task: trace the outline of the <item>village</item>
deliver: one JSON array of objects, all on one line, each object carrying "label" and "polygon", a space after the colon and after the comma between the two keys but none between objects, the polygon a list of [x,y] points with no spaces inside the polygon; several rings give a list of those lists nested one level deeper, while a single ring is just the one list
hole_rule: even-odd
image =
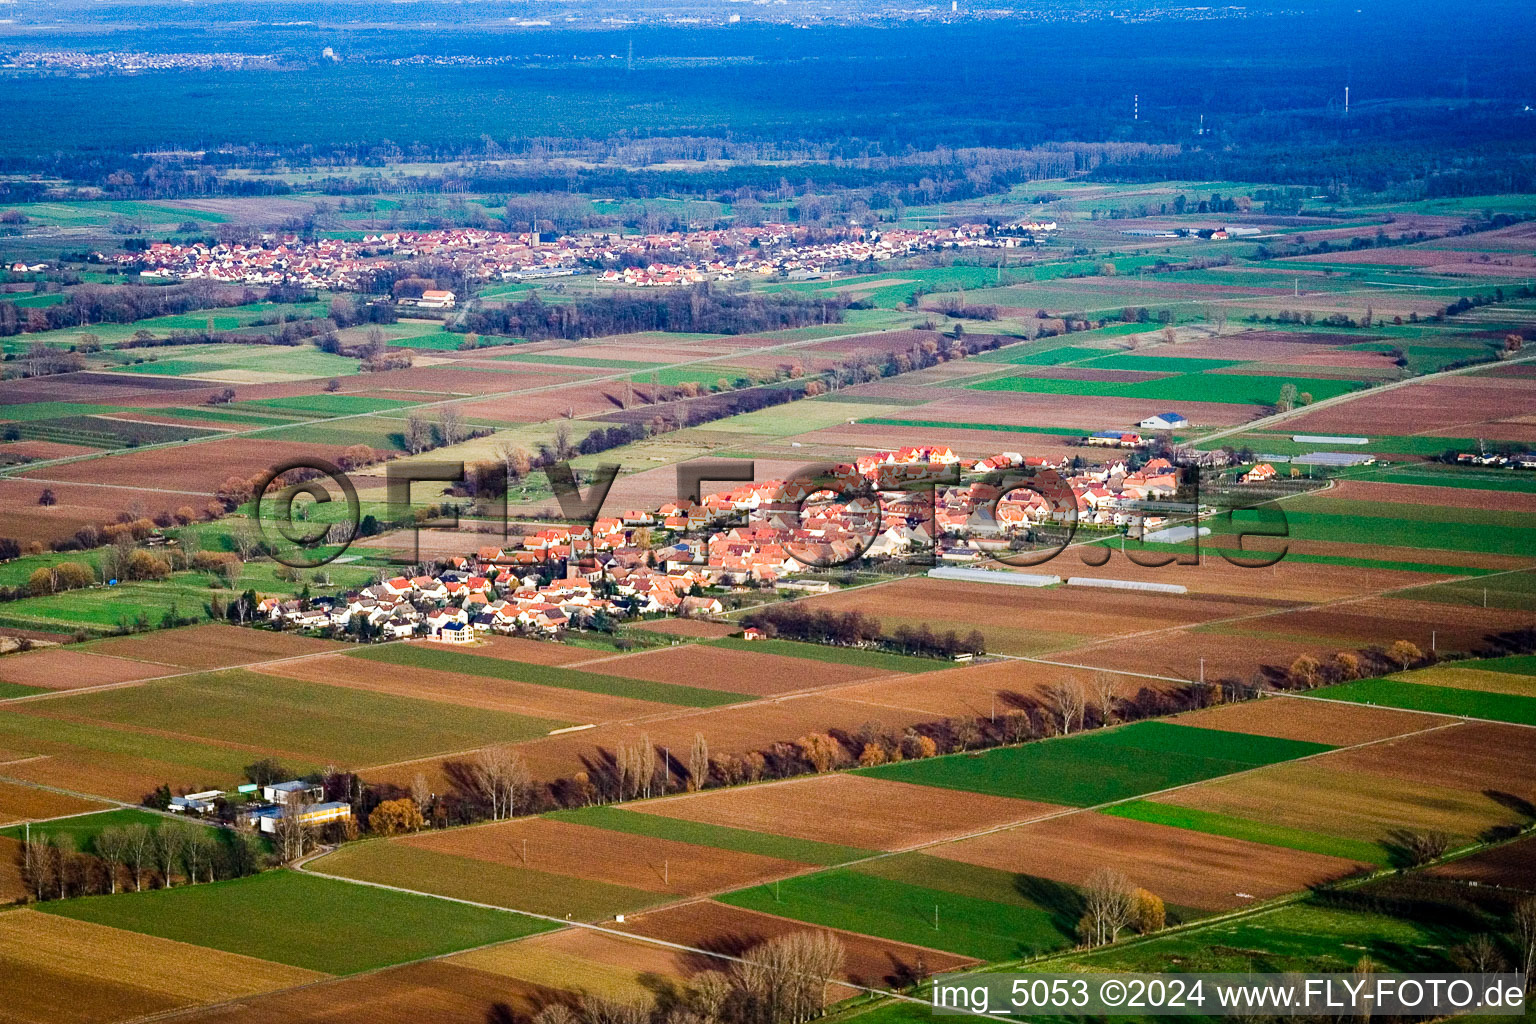
[{"label": "village", "polygon": [[[701,496],[697,503],[669,502],[654,510],[631,509],[597,517],[591,524],[546,526],[444,561],[436,571],[392,577],[341,595],[302,599],[266,597],[251,611],[255,621],[363,640],[423,638],[441,643],[467,643],[486,633],[556,638],[569,628],[608,630],[625,619],[666,615],[717,616],[727,609],[719,598],[734,592],[804,593],[831,589],[830,583],[805,571],[930,553],[939,564],[968,565],[1024,545],[1034,529],[1071,523],[1078,529],[1143,536],[1165,527],[1178,513],[1179,470],[1166,458],[1149,458],[1139,451],[1091,467],[1076,459],[1035,457],[1008,450],[982,459],[961,458],[945,445],[917,445],[862,456],[812,481],[770,480]],[[1263,465],[1241,479],[1260,483],[1274,474]]]},{"label": "village", "polygon": [[646,235],[511,233],[465,228],[418,232],[369,233],[359,240],[303,239],[296,235],[271,235],[259,242],[154,242],[142,251],[100,256],[103,260],[136,270],[147,280],[182,281],[204,280],[251,285],[295,284],[312,288],[359,290],[371,273],[404,260],[431,261],[449,266],[473,281],[519,281],[595,272],[606,282],[636,287],[683,286],[709,280],[730,281],[740,276],[804,278],[826,275],[829,267],[866,262],[879,263],[919,253],[947,249],[1014,248],[1026,242],[1025,235],[1002,232],[1048,233],[1057,230],[1054,222],[1023,221],[997,229],[983,223],[917,230],[850,227],[839,229],[836,241],[815,240],[806,229],[780,224]]}]

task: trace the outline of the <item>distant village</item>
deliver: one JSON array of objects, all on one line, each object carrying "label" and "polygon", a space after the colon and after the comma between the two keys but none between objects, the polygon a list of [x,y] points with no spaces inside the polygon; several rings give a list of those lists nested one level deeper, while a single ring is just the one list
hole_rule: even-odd
[{"label": "distant village", "polygon": [[412,259],[449,265],[471,281],[520,281],[596,272],[603,281],[635,287],[683,286],[709,280],[729,281],[743,276],[803,279],[825,275],[831,267],[864,262],[879,263],[919,253],[950,249],[1018,247],[1036,233],[1056,231],[1055,222],[1024,221],[996,229],[986,223],[918,230],[846,228],[837,241],[813,241],[805,230],[781,224],[643,235],[509,233],[467,228],[369,234],[358,240],[327,239],[305,240],[295,235],[275,236],[261,243],[156,242],[142,251],[100,256],[103,260],[138,270],[144,279],[178,281],[204,280],[249,285],[294,284],[311,288],[358,291],[373,272]]}]

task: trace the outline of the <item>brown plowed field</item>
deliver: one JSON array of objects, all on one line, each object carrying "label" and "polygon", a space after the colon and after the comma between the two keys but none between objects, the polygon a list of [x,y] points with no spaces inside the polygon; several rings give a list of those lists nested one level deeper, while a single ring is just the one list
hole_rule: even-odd
[{"label": "brown plowed field", "polygon": [[[1207,548],[1200,565],[1139,566],[1115,552],[1101,568],[1084,565],[1076,553],[1066,554],[1033,571],[1063,575],[1168,583],[1184,586],[1192,593],[1262,599],[1278,606],[1291,602],[1307,604],[1366,594],[1434,579],[1432,575],[1414,572],[1336,566],[1283,560],[1273,567],[1258,569],[1236,566]],[[1301,550],[1301,542],[1291,542],[1293,550]],[[1418,551],[1418,557],[1404,560],[1421,561],[1424,555]],[[1144,599],[1155,600],[1159,595],[1145,594]]]},{"label": "brown plowed field", "polygon": [[620,411],[622,401],[622,385],[616,382],[593,384],[575,384],[555,390],[501,397],[465,403],[459,406],[466,418],[491,420],[508,423],[531,423],[563,415],[569,410],[576,416]]},{"label": "brown plowed field", "polygon": [[1536,839],[1525,838],[1514,842],[1482,852],[1428,870],[1429,875],[1489,885],[1520,889],[1536,893]]},{"label": "brown plowed field", "polygon": [[[875,706],[871,717],[880,718],[881,710],[891,707],[929,712],[935,719],[958,715],[989,716],[1028,706],[1048,686],[1074,678],[1088,685],[1095,672],[1019,660],[1005,660],[928,673],[918,673],[841,687],[830,693],[840,699],[864,701]],[[1117,696],[1131,697],[1147,687],[1160,691],[1183,689],[1181,684],[1117,675]]]},{"label": "brown plowed field", "polygon": [[111,805],[32,787],[0,782],[0,824],[28,820],[36,820],[93,811],[110,809]]},{"label": "brown plowed field", "polygon": [[1255,672],[1266,669],[1284,672],[1302,653],[1323,659],[1336,651],[1338,646],[1322,641],[1308,643],[1274,638],[1187,629],[1182,629],[1132,641],[1113,641],[1081,647],[1051,655],[1054,660],[1106,669],[1137,672],[1190,680],[1199,679],[1202,660],[1206,680],[1229,678],[1248,681]]},{"label": "brown plowed field", "polygon": [[869,849],[894,850],[1036,818],[1062,809],[1057,806],[1031,801],[969,793],[957,801],[951,791],[858,775],[832,774],[786,782],[711,791],[633,805],[630,809],[656,815]]},{"label": "brown plowed field", "polygon": [[325,656],[272,665],[263,670],[269,674],[334,685],[560,720],[593,723],[629,719],[675,710],[673,706],[626,698],[457,673],[384,664],[348,657]]},{"label": "brown plowed field", "polygon": [[[781,935],[818,929],[802,923],[708,901],[702,901],[627,917],[625,924],[614,926],[625,931],[718,954],[737,956],[759,943]],[[847,932],[834,932],[846,947],[844,978],[852,983],[878,987],[908,983],[920,963],[932,973],[951,971],[977,961],[948,953]],[[717,957],[679,952],[686,974],[721,969]],[[835,999],[852,993],[834,993]]]},{"label": "brown plowed field", "polygon": [[1236,894],[1266,899],[1350,874],[1359,867],[1354,862],[1106,815],[1085,812],[934,848],[930,855],[1080,886],[1098,869],[1109,868],[1123,872],[1133,884],[1147,888],[1173,905],[1225,911],[1252,902]]},{"label": "brown plowed field", "polygon": [[[149,511],[190,503],[184,492],[211,495],[228,476],[251,478],[293,458],[334,458],[339,449],[335,446],[254,438],[232,437],[184,446],[129,452],[26,472],[18,480],[39,476],[51,480],[72,481],[126,488],[170,488],[178,494],[157,494],[154,501],[143,499]],[[119,512],[129,499],[119,499]]]},{"label": "brown plowed field", "polygon": [[[868,704],[814,695],[714,709],[677,711],[674,715],[637,724],[614,724],[532,741],[519,746],[536,778],[547,779],[568,775],[609,757],[622,744],[633,745],[647,734],[654,746],[669,748],[677,758],[690,748],[696,734],[703,733],[713,754],[755,751],[780,740],[793,741],[811,732],[853,731],[876,716],[888,727],[899,730],[934,718],[929,714],[892,708],[875,714]],[[437,771],[436,759],[368,771],[368,781],[389,781],[408,786],[417,772],[425,772],[431,780]]]},{"label": "brown plowed field", "polygon": [[173,392],[183,401],[203,382],[187,382],[172,378],[147,378],[133,374],[80,372],[44,377],[21,378],[0,383],[0,405],[23,404],[53,401],[88,403],[135,404],[158,393]]},{"label": "brown plowed field", "polygon": [[20,865],[22,861],[22,844],[16,840],[0,837],[0,904],[6,904],[23,900],[28,894],[28,887],[22,876]]},{"label": "brown plowed field", "polygon": [[[23,542],[38,540],[45,542],[69,538],[86,525],[98,526],[115,521],[126,508],[140,507],[149,515],[191,504],[195,509],[207,503],[205,492],[181,493],[180,485],[167,476],[159,480],[174,489],[168,492],[141,489],[137,486],[91,486],[84,484],[62,484],[16,478],[0,479],[0,521],[4,522],[5,535]],[[99,459],[90,462],[35,470],[40,474],[49,474],[55,469],[61,472],[81,465],[98,466],[107,464]],[[53,491],[57,505],[41,506],[39,500],[44,488]],[[154,485],[155,480],[136,480],[136,485]]]},{"label": "brown plowed field", "polygon": [[50,648],[0,657],[0,681],[49,689],[64,690],[137,680],[176,673],[180,668],[167,664],[117,657],[68,648]]},{"label": "brown plowed field", "polygon": [[1536,514],[1536,494],[1496,490],[1480,490],[1469,488],[1375,482],[1363,480],[1338,481],[1328,493],[1331,498],[1346,500],[1512,511]]},{"label": "brown plowed field", "polygon": [[188,669],[213,669],[346,649],[347,645],[337,642],[225,625],[210,624],[156,632],[154,634],[110,639],[91,646],[92,653],[119,655],[130,658],[152,658]]},{"label": "brown plowed field", "polygon": [[[809,607],[839,611],[857,610],[878,618],[887,630],[901,624],[915,626],[926,623],[937,631],[979,629],[986,638],[990,649],[1004,653],[1027,654],[1068,647],[1078,642],[1203,622],[1259,611],[1279,603],[1259,598],[1233,598],[1202,594],[1169,595],[1070,587],[1043,589],[917,578],[875,588],[816,597],[805,602]],[[1041,571],[1057,572],[1049,562]]]},{"label": "brown plowed field", "polygon": [[[747,885],[805,870],[805,865],[768,857],[624,833],[544,818],[526,818],[515,821],[414,836],[397,841],[432,851],[504,865],[678,896],[702,894]],[[528,861],[523,863],[523,842],[527,839]]]},{"label": "brown plowed field", "polygon": [[1393,435],[1402,433],[1404,424],[1411,424],[1418,433],[1432,433],[1440,429],[1454,427],[1465,432],[1453,436],[1474,436],[1479,423],[1536,413],[1536,391],[1522,381],[1463,375],[1410,385],[1307,413],[1287,424],[1288,432],[1303,433],[1382,434]]},{"label": "brown plowed field", "polygon": [[624,677],[764,696],[772,696],[890,674],[887,670],[694,644],[628,655],[588,664],[586,670]]},{"label": "brown plowed field", "polygon": [[431,960],[252,999],[180,1016],[177,1020],[210,1024],[402,1024],[487,1024],[491,1022],[526,1020],[543,1006],[559,1000],[560,994],[499,975],[439,960]]},{"label": "brown plowed field", "polygon": [[1536,729],[1501,724],[1469,723],[1371,746],[1330,755],[1329,765],[1397,779],[1410,784],[1427,781],[1444,786],[1483,793],[1491,790],[1507,793],[1536,804]]},{"label": "brown plowed field", "polygon": [[1388,644],[1399,639],[1411,641],[1427,652],[1433,640],[1442,651],[1471,650],[1487,635],[1530,625],[1530,612],[1381,597],[1325,608],[1284,612],[1218,627],[1225,633],[1308,642],[1359,647]]},{"label": "brown plowed field", "polygon": [[1334,753],[1322,759],[1269,767],[1232,778],[1216,780],[1157,797],[1158,801],[1306,830],[1375,842],[1386,841],[1394,830],[1440,830],[1468,841],[1492,826],[1525,822],[1522,816],[1483,794],[1436,784],[1426,775],[1407,783],[1372,773],[1334,767]]},{"label": "brown plowed field", "polygon": [[1416,732],[1452,720],[1417,713],[1334,701],[1274,697],[1226,705],[1180,715],[1168,720],[1175,723],[1203,728],[1342,746],[1348,746]]},{"label": "brown plowed field", "polygon": [[0,977],[0,999],[6,1021],[46,1024],[88,1024],[125,1020],[143,1015],[305,983],[324,977],[314,972],[247,957],[23,909],[0,916],[0,959],[7,965]]}]

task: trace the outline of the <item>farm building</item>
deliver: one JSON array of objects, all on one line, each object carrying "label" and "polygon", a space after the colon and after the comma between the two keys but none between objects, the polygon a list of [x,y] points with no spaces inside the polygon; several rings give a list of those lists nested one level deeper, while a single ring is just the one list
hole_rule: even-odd
[{"label": "farm building", "polygon": [[1180,429],[1189,426],[1189,421],[1182,414],[1175,412],[1166,412],[1143,419],[1138,425],[1141,429],[1158,430],[1165,430]]},{"label": "farm building", "polygon": [[1083,438],[1086,445],[1116,447],[1136,447],[1143,443],[1139,433],[1120,431],[1098,431]]}]

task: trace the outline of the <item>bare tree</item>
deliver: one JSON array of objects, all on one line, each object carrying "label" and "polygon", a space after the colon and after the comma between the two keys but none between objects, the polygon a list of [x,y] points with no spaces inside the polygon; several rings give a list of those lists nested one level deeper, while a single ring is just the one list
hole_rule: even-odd
[{"label": "bare tree", "polygon": [[1114,703],[1116,699],[1117,680],[1114,674],[1100,671],[1094,674],[1092,682],[1096,705],[1099,711],[1101,720],[1104,725],[1112,724],[1114,717]]},{"label": "bare tree", "polygon": [[692,745],[689,762],[689,778],[687,782],[688,791],[696,791],[703,788],[708,776],[709,768],[709,750],[707,742],[702,732],[696,732]]},{"label": "bare tree", "polygon": [[135,891],[142,891],[144,865],[151,860],[153,832],[144,823],[134,823],[123,827],[123,842],[124,860],[131,870],[134,878]]},{"label": "bare tree", "polygon": [[471,767],[474,778],[483,795],[490,801],[493,820],[514,816],[519,807],[525,807],[531,797],[532,776],[522,755],[506,745],[496,745],[479,750]]},{"label": "bare tree", "polygon": [[45,835],[40,834],[27,838],[22,850],[21,869],[23,878],[36,901],[44,900],[54,882],[55,874],[55,852]]},{"label": "bare tree", "polygon": [[116,893],[119,873],[127,855],[127,838],[121,828],[109,827],[97,834],[93,846],[96,853],[106,866],[110,893]]},{"label": "bare tree", "polygon": [[1089,877],[1083,888],[1084,914],[1079,926],[1080,936],[1089,945],[1101,945],[1116,941],[1120,932],[1131,923],[1135,915],[1135,891],[1124,874],[1107,868],[1101,868]]},{"label": "bare tree", "polygon": [[556,426],[553,446],[557,459],[564,460],[568,458],[572,452],[571,435],[571,430],[568,424],[560,421]]},{"label": "bare tree", "polygon": [[413,412],[408,415],[404,434],[405,448],[411,454],[418,454],[427,450],[431,447],[431,429],[426,420],[420,413]]},{"label": "bare tree", "polygon": [[1057,716],[1062,735],[1070,735],[1075,722],[1080,727],[1086,709],[1087,699],[1086,692],[1080,680],[1072,678],[1046,687],[1044,695]]},{"label": "bare tree", "polygon": [[1450,949],[1449,955],[1453,962],[1469,973],[1490,973],[1502,970],[1506,965],[1504,958],[1492,936],[1485,934],[1477,934],[1465,943]]},{"label": "bare tree", "polygon": [[843,944],[829,932],[797,932],[772,938],[748,950],[739,961],[731,965],[731,980],[745,1006],[748,1018],[770,1024],[802,1024],[821,1014],[825,1005],[828,986],[840,980],[846,955]]},{"label": "bare tree", "polygon": [[181,826],[167,823],[153,830],[153,854],[155,863],[162,875],[163,883],[166,888],[172,887],[173,872],[181,860],[185,848],[187,835]]},{"label": "bare tree", "polygon": [[241,561],[248,561],[261,545],[261,540],[253,524],[248,519],[236,523],[230,533],[231,540]]},{"label": "bare tree", "polygon": [[1516,951],[1520,961],[1520,970],[1527,975],[1527,986],[1536,986],[1536,896],[1524,898],[1516,905],[1513,916],[1514,930],[1513,938]]},{"label": "bare tree", "polygon": [[439,420],[439,428],[444,445],[454,445],[465,439],[467,430],[461,410],[457,406],[448,405],[441,408]]},{"label": "bare tree", "polygon": [[176,826],[184,832],[182,857],[188,880],[193,884],[197,883],[200,873],[206,876],[207,881],[213,881],[213,864],[217,849],[217,844],[206,828],[190,823],[184,823]]},{"label": "bare tree", "polygon": [[302,791],[293,791],[285,794],[279,816],[275,820],[275,832],[282,861],[287,863],[301,858],[313,841],[313,828],[303,820],[306,794]]},{"label": "bare tree", "polygon": [[49,843],[52,848],[54,881],[58,898],[62,899],[67,896],[68,890],[78,873],[78,857],[73,836],[64,832],[57,832],[49,837]]},{"label": "bare tree", "polygon": [[411,796],[419,808],[426,809],[431,802],[433,794],[429,784],[424,774],[419,772],[413,778],[410,789]]}]

